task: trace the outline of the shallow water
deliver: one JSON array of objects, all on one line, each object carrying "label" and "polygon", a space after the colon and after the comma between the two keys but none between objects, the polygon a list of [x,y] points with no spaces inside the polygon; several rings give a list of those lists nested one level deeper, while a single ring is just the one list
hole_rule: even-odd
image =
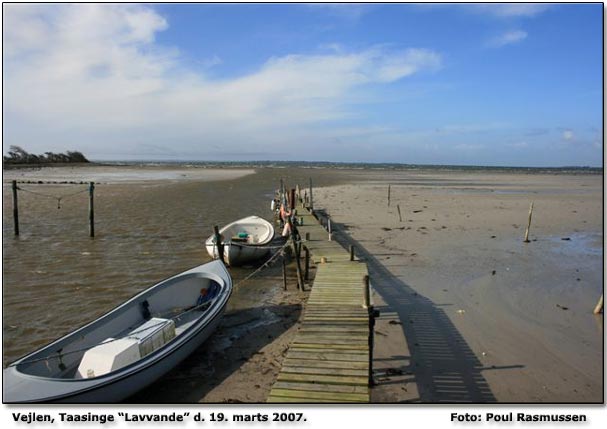
[{"label": "shallow water", "polygon": [[[90,239],[88,232],[88,193],[84,192],[62,200],[58,209],[57,199],[36,194],[61,196],[87,189],[85,185],[44,185],[20,184],[20,188],[38,193],[19,191],[20,237],[13,236],[12,195],[9,184],[4,183],[3,191],[3,365],[69,332],[106,312],[142,290],[170,276],[210,260],[202,242],[212,233],[212,225],[223,225],[239,218],[254,214],[271,220],[270,200],[282,177],[293,186],[297,183],[307,184],[309,175],[313,175],[315,185],[337,184],[341,176],[325,170],[272,169],[268,168],[238,179],[218,181],[171,180],[151,182],[98,184],[95,191],[95,239]],[[249,294],[247,288],[241,287],[234,292],[228,309],[258,306],[264,293]],[[251,272],[253,268],[232,268],[231,273],[236,283]]]}]

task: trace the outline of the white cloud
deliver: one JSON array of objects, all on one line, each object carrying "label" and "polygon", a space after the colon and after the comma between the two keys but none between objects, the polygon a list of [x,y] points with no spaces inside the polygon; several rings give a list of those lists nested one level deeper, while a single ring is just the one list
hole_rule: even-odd
[{"label": "white cloud", "polygon": [[485,3],[486,4],[479,4],[467,5],[473,12],[481,13],[503,18],[518,17],[532,17],[540,14],[551,8],[553,5],[542,3],[493,3],[489,4]]},{"label": "white cloud", "polygon": [[528,33],[522,30],[513,30],[504,33],[492,39],[488,42],[488,46],[493,47],[501,47],[506,45],[515,44],[520,42],[527,38]]},{"label": "white cloud", "polygon": [[562,134],[563,141],[564,140],[570,142],[575,140],[575,135],[572,129],[565,129]]},{"label": "white cloud", "polygon": [[[359,88],[388,84],[416,73],[439,70],[442,57],[434,51],[423,49],[389,50],[381,46],[353,52],[342,49],[318,55],[295,54],[271,58],[256,72],[230,79],[213,79],[184,65],[177,49],[158,46],[154,36],[170,24],[150,7],[138,5],[65,4],[61,5],[4,5],[4,97],[5,121],[5,144],[21,144],[30,151],[65,150],[67,146],[81,150],[93,157],[98,153],[134,154],[144,158],[148,147],[169,144],[174,152],[205,158],[212,143],[236,153],[246,146],[262,144],[267,151],[276,151],[284,144],[297,139],[339,136],[350,132],[345,128],[321,129],[326,123],[351,118],[350,101]],[[209,68],[223,60],[217,56],[200,62]]]},{"label": "white cloud", "polygon": [[373,9],[375,5],[362,3],[310,3],[304,5],[308,8],[315,9],[334,17],[342,19],[347,21],[356,22],[363,16]]}]

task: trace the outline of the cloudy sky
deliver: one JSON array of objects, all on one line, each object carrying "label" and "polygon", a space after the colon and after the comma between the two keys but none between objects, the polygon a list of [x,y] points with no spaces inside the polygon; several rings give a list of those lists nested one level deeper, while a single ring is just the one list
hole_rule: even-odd
[{"label": "cloudy sky", "polygon": [[57,5],[3,4],[3,150],[16,143],[30,152],[80,150],[93,160],[290,160],[534,166],[602,165],[602,14],[602,4],[426,4],[345,5],[329,4],[167,4],[149,5],[65,4]]}]

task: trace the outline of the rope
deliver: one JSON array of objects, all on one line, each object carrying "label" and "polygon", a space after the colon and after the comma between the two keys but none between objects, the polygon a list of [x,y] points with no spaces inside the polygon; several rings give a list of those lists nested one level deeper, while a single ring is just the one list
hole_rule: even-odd
[{"label": "rope", "polygon": [[289,246],[290,242],[288,242],[281,246],[281,250],[277,252],[269,259],[255,271],[234,285],[234,287],[236,287],[253,277],[255,275],[262,271],[263,269],[268,268],[271,264],[273,262],[280,256],[284,254],[284,250]]},{"label": "rope", "polygon": [[227,244],[232,245],[249,248],[270,249],[281,249],[286,246],[282,245],[274,245],[276,246],[268,245],[255,245],[242,243],[238,242],[227,241],[222,244],[226,245]]},{"label": "rope", "polygon": [[17,187],[17,189],[24,192],[29,193],[43,197],[49,198],[53,198],[57,200],[58,206],[57,208],[60,209],[61,208],[60,204],[62,199],[70,198],[71,197],[88,191],[89,189],[87,188],[71,193],[59,196],[52,194],[48,194],[42,193],[19,187]]}]

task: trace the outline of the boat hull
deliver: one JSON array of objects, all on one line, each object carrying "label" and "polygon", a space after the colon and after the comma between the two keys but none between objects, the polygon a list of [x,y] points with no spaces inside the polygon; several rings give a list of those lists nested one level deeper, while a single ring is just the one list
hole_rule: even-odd
[{"label": "boat hull", "polygon": [[[172,369],[201,345],[214,331],[222,318],[232,287],[231,280],[223,264],[217,261],[206,265],[214,267],[213,278],[217,279],[217,273],[228,282],[222,289],[223,295],[219,296],[217,304],[211,308],[190,325],[172,341],[138,361],[121,369],[109,373],[103,376],[88,379],[76,378],[53,378],[34,375],[20,370],[20,364],[27,364],[27,360],[34,356],[39,356],[45,349],[54,350],[53,346],[81,332],[86,333],[89,326],[96,324],[94,322],[57,341],[9,366],[3,372],[3,402],[9,403],[50,402],[79,403],[113,403],[122,401],[153,382]],[[120,311],[120,306],[103,317],[110,317],[112,313]]]},{"label": "boat hull", "polygon": [[[224,243],[224,262],[230,266],[238,266],[252,263],[266,257],[270,254],[271,249],[267,247],[261,247],[246,245],[245,246],[234,243]],[[207,245],[208,254],[215,259],[219,258],[217,247],[213,245]]]},{"label": "boat hull", "polygon": [[[224,249],[223,256],[225,263],[231,266],[238,266],[252,263],[268,256],[271,254],[271,244],[275,234],[274,227],[266,220],[256,216],[251,216],[228,224],[219,231],[223,238]],[[211,236],[206,240],[205,244],[208,254],[214,259],[219,259],[219,255],[218,248],[215,242],[215,237]],[[249,242],[240,243],[229,238],[239,233],[240,231],[260,238],[253,243]]]}]

